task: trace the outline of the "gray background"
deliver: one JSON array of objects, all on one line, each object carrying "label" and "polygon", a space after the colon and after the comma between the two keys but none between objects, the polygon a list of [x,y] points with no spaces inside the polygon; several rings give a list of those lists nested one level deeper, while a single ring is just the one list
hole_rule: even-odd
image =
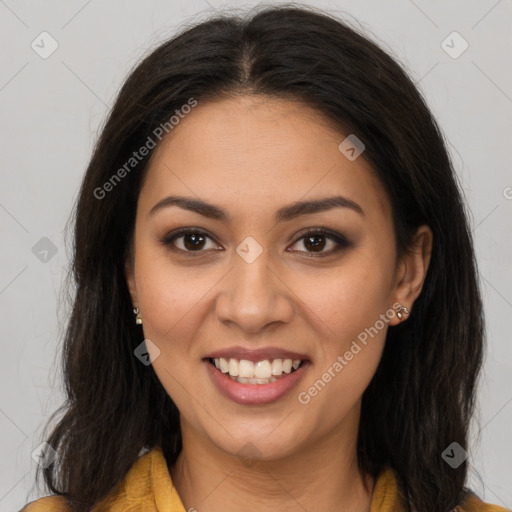
[{"label": "gray background", "polygon": [[[43,422],[63,400],[61,379],[56,351],[69,307],[61,290],[69,263],[69,241],[64,239],[64,230],[95,140],[114,97],[131,67],[157,44],[172,35],[181,23],[195,23],[227,3],[213,0],[136,2],[119,0],[104,2],[96,0],[32,2],[0,0],[0,36],[3,60],[0,72],[0,98],[2,138],[0,204],[1,242],[0,263],[1,358],[0,363],[0,511],[11,511],[40,496],[33,484],[36,465],[30,454],[42,441]],[[477,423],[473,426],[470,458],[471,486],[486,501],[512,507],[512,444],[510,440],[512,421],[512,345],[509,333],[512,310],[512,176],[511,172],[512,94],[511,57],[512,9],[511,0],[443,1],[400,0],[392,2],[349,1],[313,2],[362,28],[405,65],[422,90],[447,139],[470,208],[488,325],[489,346],[479,390]],[[49,36],[38,36],[46,30],[58,44],[57,50],[45,60],[31,47],[32,41],[40,53],[51,49]],[[461,53],[463,41],[448,35],[457,30],[470,47],[455,59],[446,52]],[[257,5],[229,2],[229,6]]]}]

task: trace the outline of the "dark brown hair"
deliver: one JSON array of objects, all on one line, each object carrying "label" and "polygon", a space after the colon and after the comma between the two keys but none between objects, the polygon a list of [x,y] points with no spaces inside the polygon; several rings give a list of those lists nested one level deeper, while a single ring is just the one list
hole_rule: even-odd
[{"label": "dark brown hair", "polygon": [[179,412],[151,368],[140,363],[133,353],[144,337],[134,320],[124,269],[132,238],[138,195],[150,155],[143,159],[101,199],[97,192],[174,112],[193,98],[199,102],[235,95],[255,95],[293,99],[321,113],[344,134],[355,134],[366,146],[363,156],[371,165],[391,200],[398,255],[410,248],[416,227],[426,223],[433,231],[433,249],[424,287],[407,321],[388,330],[385,348],[378,369],[363,396],[357,449],[360,470],[375,477],[385,465],[394,469],[408,505],[420,511],[448,511],[461,503],[466,491],[467,462],[454,469],[443,460],[441,454],[454,440],[467,450],[468,426],[473,413],[476,383],[482,361],[484,329],[474,253],[462,194],[440,130],[419,91],[398,62],[348,23],[309,7],[281,6],[264,8],[246,17],[222,15],[186,28],[145,57],[128,76],[105,123],[85,175],[76,204],[72,272],[76,291],[63,346],[63,361],[67,401],[57,413],[63,414],[47,440],[59,453],[56,462],[42,471],[49,491],[67,497],[74,511],[85,511],[105,497],[126,474],[142,449],[161,445],[169,465],[174,463],[181,449]]}]

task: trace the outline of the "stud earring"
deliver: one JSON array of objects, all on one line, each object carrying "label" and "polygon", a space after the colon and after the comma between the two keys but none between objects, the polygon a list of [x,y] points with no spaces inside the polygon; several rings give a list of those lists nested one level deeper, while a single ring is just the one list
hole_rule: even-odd
[{"label": "stud earring", "polygon": [[133,309],[133,312],[136,316],[136,323],[137,325],[141,325],[142,323],[142,319],[139,313],[139,308],[137,307]]},{"label": "stud earring", "polygon": [[396,311],[397,316],[400,320],[402,322],[405,320],[404,315],[409,315],[409,311],[408,308],[400,304],[400,308]]}]

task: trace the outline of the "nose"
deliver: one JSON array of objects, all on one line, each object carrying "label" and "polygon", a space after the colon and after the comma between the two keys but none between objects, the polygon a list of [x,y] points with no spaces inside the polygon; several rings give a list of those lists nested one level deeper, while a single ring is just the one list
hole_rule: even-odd
[{"label": "nose", "polygon": [[219,320],[226,324],[234,324],[242,331],[248,333],[256,333],[262,331],[270,324],[285,323],[290,322],[294,312],[293,302],[292,298],[293,294],[283,275],[270,266],[265,250],[255,261],[248,263],[236,254],[234,256],[234,268],[226,276],[216,302],[216,313]]}]

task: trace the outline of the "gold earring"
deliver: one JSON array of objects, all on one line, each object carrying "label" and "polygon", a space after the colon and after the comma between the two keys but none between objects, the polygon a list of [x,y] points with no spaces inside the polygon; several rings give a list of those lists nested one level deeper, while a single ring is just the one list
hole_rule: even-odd
[{"label": "gold earring", "polygon": [[140,315],[139,314],[139,308],[137,307],[133,309],[133,312],[136,316],[136,323],[137,325],[141,325],[142,323],[142,319]]},{"label": "gold earring", "polygon": [[405,314],[405,315],[409,315],[409,311],[408,308],[400,304],[400,308],[398,309],[396,313],[401,322],[402,322],[406,319],[402,316]]}]

